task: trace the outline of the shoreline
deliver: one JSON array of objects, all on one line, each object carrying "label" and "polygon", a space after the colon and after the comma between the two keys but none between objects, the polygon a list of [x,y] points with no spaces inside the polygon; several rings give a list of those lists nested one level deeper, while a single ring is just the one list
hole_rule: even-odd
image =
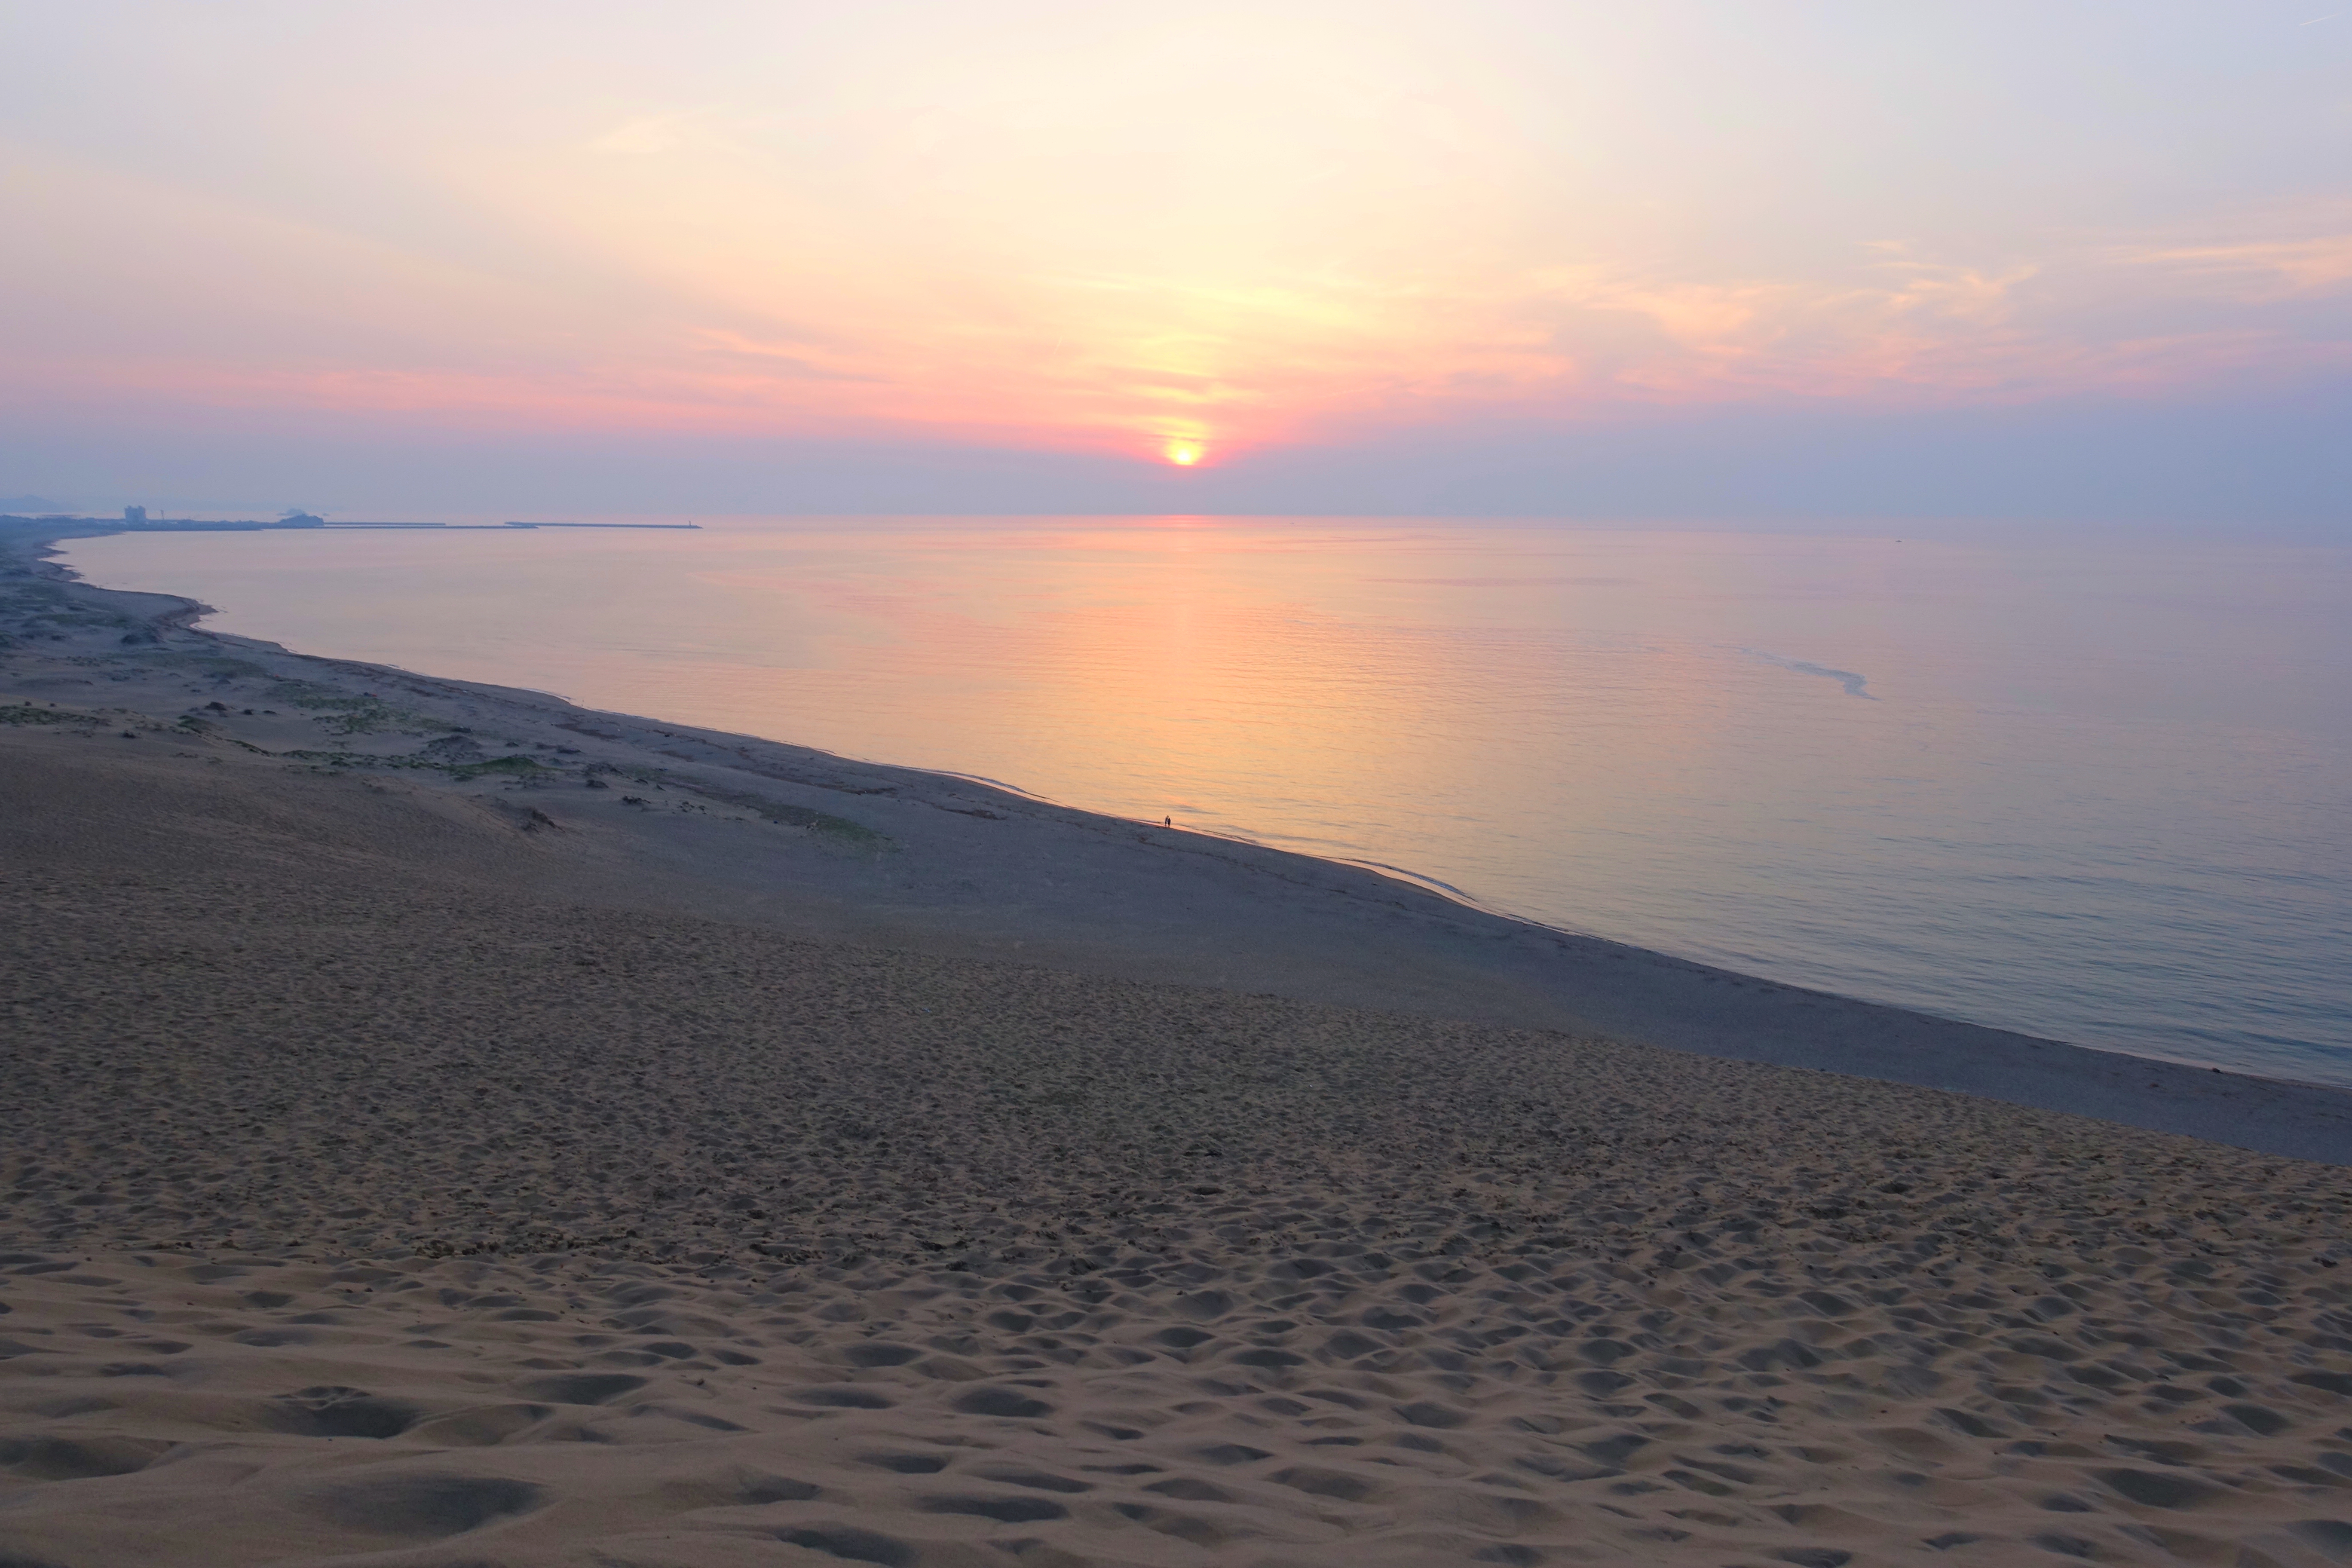
[{"label": "shoreline", "polygon": [[[925,868],[900,885],[825,864],[791,893],[698,858],[695,848],[656,831],[643,846],[668,877],[672,904],[801,934],[1041,963],[1080,973],[1206,985],[1475,1022],[1594,1035],[1708,1055],[1942,1089],[2307,1159],[2352,1165],[2352,1091],[2060,1042],[1779,983],[1497,914],[1404,874],[1077,810],[972,777],[852,760],[781,742],[581,708],[552,695],[312,656],[195,626],[207,609],[192,599],[97,587],[50,556],[58,542],[121,531],[101,519],[0,530],[0,571],[122,631],[68,641],[68,658],[123,663],[210,652],[293,674],[348,700],[383,688],[426,724],[478,723],[585,742],[579,765],[665,769],[707,801],[747,789],[779,791],[786,815],[814,813],[905,846]],[[418,777],[407,741],[386,742],[385,720],[369,738],[320,736],[320,725],[259,737],[261,750],[319,751],[292,741],[322,738],[345,756],[332,767]],[[22,634],[23,605],[0,622],[16,646],[0,655],[0,679],[43,647]],[[560,783],[552,768],[542,779],[502,779],[503,793],[530,795]]]}]

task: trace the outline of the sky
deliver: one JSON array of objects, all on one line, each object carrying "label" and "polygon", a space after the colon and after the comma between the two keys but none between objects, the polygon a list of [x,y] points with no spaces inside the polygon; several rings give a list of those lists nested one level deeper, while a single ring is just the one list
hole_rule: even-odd
[{"label": "sky", "polygon": [[299,504],[343,515],[712,511],[1393,511],[1684,519],[2008,518],[2086,525],[2168,521],[2352,535],[2352,2],[1700,0],[1396,0],[1169,6],[1117,0],[210,3],[0,2],[9,81],[0,111],[0,494],[218,510]]}]

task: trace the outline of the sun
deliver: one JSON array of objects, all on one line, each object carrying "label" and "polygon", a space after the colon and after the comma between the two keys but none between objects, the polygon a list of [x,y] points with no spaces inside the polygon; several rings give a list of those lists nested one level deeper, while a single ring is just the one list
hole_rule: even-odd
[{"label": "sun", "polygon": [[1168,462],[1180,467],[1190,467],[1198,464],[1204,454],[1204,448],[1199,441],[1186,438],[1171,439],[1162,449]]}]

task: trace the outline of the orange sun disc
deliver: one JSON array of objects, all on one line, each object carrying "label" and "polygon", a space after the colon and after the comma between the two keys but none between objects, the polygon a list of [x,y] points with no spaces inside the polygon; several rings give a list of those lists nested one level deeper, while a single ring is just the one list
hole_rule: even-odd
[{"label": "orange sun disc", "polygon": [[1164,449],[1164,454],[1168,461],[1177,466],[1189,467],[1199,462],[1203,454],[1203,449],[1198,442],[1180,439],[1169,441]]}]

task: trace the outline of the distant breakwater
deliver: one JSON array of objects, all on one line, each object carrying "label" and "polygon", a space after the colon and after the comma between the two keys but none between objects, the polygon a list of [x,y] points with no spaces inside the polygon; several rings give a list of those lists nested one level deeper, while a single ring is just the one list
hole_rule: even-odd
[{"label": "distant breakwater", "polygon": [[247,531],[283,530],[379,530],[493,531],[553,528],[700,531],[698,523],[593,522],[511,521],[499,523],[451,523],[434,521],[332,521],[307,513],[295,513],[275,520],[202,520],[146,517],[140,509],[130,509],[141,515],[116,518],[94,518],[58,514],[26,516],[0,514],[0,527],[50,531],[81,536],[96,533],[131,532]]}]

